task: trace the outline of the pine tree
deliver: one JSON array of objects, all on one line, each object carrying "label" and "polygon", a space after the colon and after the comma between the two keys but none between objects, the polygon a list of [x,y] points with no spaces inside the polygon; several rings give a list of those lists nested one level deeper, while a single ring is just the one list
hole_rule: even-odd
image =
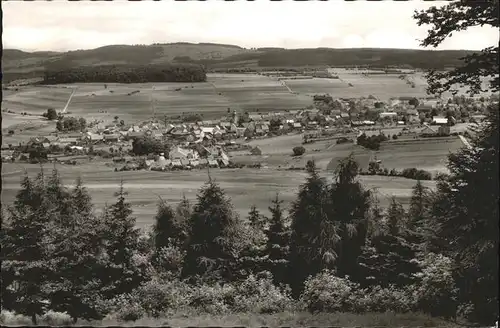
[{"label": "pine tree", "polygon": [[362,279],[359,273],[359,267],[356,259],[361,255],[362,248],[365,244],[368,230],[368,219],[370,215],[371,197],[371,192],[364,189],[360,182],[355,180],[357,176],[359,166],[351,154],[350,156],[340,162],[336,170],[335,182],[330,186],[329,193],[329,207],[328,220],[335,226],[338,233],[339,239],[335,246],[337,257],[335,264],[338,276],[349,276],[354,280],[358,280]]},{"label": "pine tree", "polygon": [[371,239],[379,235],[383,232],[385,226],[383,209],[380,206],[380,202],[377,196],[372,194],[372,205],[368,221],[367,234],[367,240]]},{"label": "pine tree", "polygon": [[176,208],[176,222],[178,229],[178,239],[184,250],[187,246],[187,244],[189,237],[189,223],[190,217],[192,213],[192,209],[190,201],[183,194],[183,198]]},{"label": "pine tree", "polygon": [[419,269],[417,264],[412,261],[415,257],[415,253],[412,246],[407,240],[403,228],[406,213],[400,203],[393,197],[387,212],[386,223],[383,231],[379,234],[371,237],[368,245],[363,247],[363,251],[358,260],[361,268],[360,273],[366,278],[362,280],[364,285],[379,285],[383,287],[387,287],[393,285],[400,287],[406,286],[414,282],[414,275]]},{"label": "pine tree", "polygon": [[471,303],[473,308],[469,315],[469,319],[479,323],[489,324],[498,318],[498,255],[499,237],[498,233],[499,171],[499,134],[498,130],[499,122],[498,104],[491,108],[487,123],[477,137],[472,140],[472,149],[461,149],[458,153],[449,155],[449,165],[450,175],[438,183],[438,190],[436,200],[433,207],[437,245],[446,255],[454,259],[455,265],[454,276],[460,292],[458,297],[462,303]]},{"label": "pine tree", "polygon": [[285,219],[283,216],[283,211],[281,206],[284,200],[280,200],[278,194],[276,194],[276,198],[272,202],[272,206],[268,208],[271,213],[271,217],[269,221],[269,227],[266,232],[267,240],[267,244],[265,253],[267,254],[270,266],[270,270],[276,283],[286,283],[285,279],[286,277],[286,269],[288,265],[289,247],[289,243],[290,233],[285,223]]},{"label": "pine tree", "polygon": [[2,279],[8,292],[6,296],[2,295],[2,301],[8,301],[2,304],[3,308],[31,317],[33,324],[36,324],[36,316],[44,313],[47,305],[46,294],[43,289],[52,273],[48,264],[49,256],[51,233],[49,226],[51,220],[56,211],[46,196],[43,171],[32,181],[28,176],[24,177],[21,183],[22,188],[17,194],[13,205],[8,210],[8,236],[4,239],[2,268]]},{"label": "pine tree", "polygon": [[[490,122],[472,143],[472,149],[464,149],[450,156],[448,167],[451,173],[449,178],[440,182],[437,211],[434,228],[437,233],[436,239],[442,241],[440,245],[447,255],[454,259],[456,267],[454,274],[460,290],[460,302],[471,303],[473,307],[468,319],[484,325],[492,325],[498,318],[498,235],[499,163],[498,102],[491,105],[491,115],[488,120]],[[422,42],[422,46],[438,46],[456,31],[461,31],[477,26],[499,27],[499,0],[485,2],[477,1],[454,1],[438,7],[434,6],[413,15],[419,25],[429,25],[428,35]],[[498,56],[500,51],[496,42],[492,46],[463,57],[463,64],[451,71],[443,72],[432,71],[428,76],[429,90],[434,93],[439,93],[449,90],[458,85],[464,85],[473,93],[478,93],[484,89],[483,77],[489,80],[489,90],[496,92],[500,89]]]},{"label": "pine tree", "polygon": [[178,244],[177,238],[178,234],[177,229],[175,222],[176,219],[174,211],[164,200],[160,200],[155,218],[155,224],[153,228],[154,233],[155,245],[156,250],[176,244]]},{"label": "pine tree", "polygon": [[109,298],[121,294],[130,292],[144,281],[146,277],[146,268],[144,264],[136,265],[133,257],[139,253],[139,240],[140,232],[135,226],[135,218],[131,216],[132,212],[130,204],[126,202],[125,196],[127,195],[121,181],[119,190],[115,195],[118,199],[110,208],[105,210],[104,215],[104,235],[106,251],[109,258],[110,265],[103,269],[104,281],[105,287],[101,290],[105,298]]},{"label": "pine tree", "polygon": [[326,182],[319,176],[314,162],[310,160],[307,164],[307,169],[309,176],[306,181],[300,188],[297,198],[293,203],[290,211],[291,223],[290,255],[289,260],[289,283],[292,289],[294,296],[298,296],[302,290],[304,281],[310,275],[318,274],[323,268],[329,268],[333,254],[333,248],[330,241],[335,242],[336,238],[335,234],[326,223],[327,206],[326,191]]},{"label": "pine tree", "polygon": [[[95,301],[94,297],[100,286],[100,280],[98,274],[101,265],[99,258],[102,250],[100,224],[97,218],[93,213],[93,207],[89,193],[83,186],[82,179],[78,178],[74,188],[68,192],[61,185],[56,188],[55,182],[60,183],[59,179],[54,179],[52,189],[64,193],[70,200],[65,204],[64,213],[58,213],[63,219],[57,221],[52,227],[54,233],[53,244],[50,261],[55,272],[48,286],[52,310],[69,313],[75,323],[78,318],[91,319],[101,319],[102,315],[95,307]],[[57,175],[56,171],[53,176]]]},{"label": "pine tree", "polygon": [[233,268],[242,245],[240,239],[241,223],[233,210],[231,202],[217,183],[210,179],[200,190],[197,196],[197,201],[190,219],[190,237],[186,256],[184,262],[182,272],[182,277],[186,278],[201,277],[219,279],[226,281],[234,279],[234,275]]},{"label": "pine tree", "polygon": [[257,230],[255,231],[259,231],[264,228],[265,218],[259,211],[255,205],[252,205],[248,214],[247,219],[251,228]]},{"label": "pine tree", "polygon": [[416,184],[412,190],[412,195],[410,201],[410,207],[408,215],[407,227],[408,231],[411,235],[411,241],[419,251],[425,251],[427,242],[432,239],[431,222],[429,210],[431,206],[429,189],[422,184],[418,179]]}]

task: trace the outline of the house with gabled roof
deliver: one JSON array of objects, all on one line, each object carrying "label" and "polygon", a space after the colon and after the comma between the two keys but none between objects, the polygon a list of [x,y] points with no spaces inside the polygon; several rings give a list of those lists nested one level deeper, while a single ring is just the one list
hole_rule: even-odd
[{"label": "house with gabled roof", "polygon": [[107,134],[109,135],[104,135],[104,141],[107,142],[118,142],[120,139],[120,135],[118,134]]},{"label": "house with gabled roof", "polygon": [[252,121],[258,121],[262,120],[262,115],[261,115],[251,114],[253,115],[249,115],[249,119]]},{"label": "house with gabled roof", "polygon": [[419,134],[424,135],[434,135],[438,133],[439,132],[430,126],[426,124],[422,130],[421,130]]},{"label": "house with gabled roof", "polygon": [[61,138],[57,141],[62,145],[76,145],[79,141],[79,139],[77,138],[64,137],[66,138]]}]

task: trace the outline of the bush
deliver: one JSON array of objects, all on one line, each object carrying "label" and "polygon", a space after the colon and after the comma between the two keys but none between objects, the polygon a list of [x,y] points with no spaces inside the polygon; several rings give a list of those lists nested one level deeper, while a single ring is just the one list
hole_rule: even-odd
[{"label": "bush", "polygon": [[[153,279],[147,282],[132,293],[131,297],[132,301],[130,303],[139,305],[141,311],[151,317],[157,318],[166,315],[170,314],[180,309],[187,307],[192,300],[193,288],[182,282],[175,279],[171,281],[164,282],[157,279]],[[131,308],[133,313],[140,313],[140,312],[134,304]]]},{"label": "bush", "polygon": [[175,246],[169,246],[167,247],[163,247],[157,251],[154,257],[154,264],[156,269],[159,273],[168,272],[174,273],[175,275],[179,275],[181,271],[183,265],[185,253],[186,252]]},{"label": "bush", "polygon": [[306,150],[304,147],[300,146],[297,146],[293,148],[293,156],[300,156],[304,154]]},{"label": "bush", "polygon": [[346,279],[337,277],[330,271],[325,271],[313,277],[309,277],[305,282],[305,287],[300,299],[304,304],[308,311],[313,313],[322,312],[348,312],[353,310],[353,307],[349,300],[353,294],[360,286]]},{"label": "bush", "polygon": [[325,271],[313,277],[308,278],[305,283],[305,288],[300,300],[310,312],[314,313],[319,312],[354,312],[358,313],[375,312],[383,312],[392,311],[401,313],[412,311],[415,307],[414,292],[409,289],[399,289],[392,286],[385,288],[378,286],[372,288],[366,289],[361,288],[359,284],[352,282],[347,278],[340,278],[335,276],[332,272]]},{"label": "bush", "polygon": [[373,135],[369,137],[368,138],[364,132],[362,135],[361,135],[357,138],[357,142],[359,145],[372,150],[379,150],[381,142],[386,141],[388,140],[387,136],[383,135],[385,134]]},{"label": "bush", "polygon": [[49,326],[68,326],[72,324],[72,318],[67,313],[55,312],[51,310],[48,311],[48,312],[43,315],[40,319],[40,321]]},{"label": "bush", "polygon": [[442,316],[448,318],[454,317],[458,308],[457,295],[457,291],[452,274],[453,260],[441,254],[427,253],[424,258],[420,260],[416,260],[422,271],[415,275],[419,279],[419,283],[413,287],[414,296],[417,301],[418,309],[433,316]]},{"label": "bush", "polygon": [[236,292],[235,303],[232,310],[238,312],[274,313],[282,312],[293,309],[293,301],[290,295],[290,289],[287,287],[281,288],[274,285],[273,282],[272,276],[269,272],[266,276],[257,278],[255,275],[251,275],[241,283],[236,286]]},{"label": "bush", "polygon": [[432,180],[432,175],[430,172],[423,170],[419,170],[415,168],[407,168],[402,171],[401,176],[402,176],[409,179],[420,180]]},{"label": "bush", "polygon": [[369,289],[361,290],[357,290],[354,307],[357,312],[381,312],[381,313],[389,311],[399,313],[406,313],[414,310],[416,302],[413,293],[408,289],[401,289],[394,286],[390,286],[386,288],[382,288],[381,286],[375,286]]},{"label": "bush", "polygon": [[117,312],[116,317],[118,320],[123,322],[136,321],[140,319],[144,316],[145,313],[143,309],[140,305],[136,303],[131,303],[133,304],[129,304],[122,308]]},{"label": "bush", "polygon": [[26,316],[22,315],[16,314],[15,313],[10,311],[2,310],[0,316],[0,324],[5,325],[9,325],[30,326],[32,323],[31,319]]},{"label": "bush", "polygon": [[45,114],[43,115],[49,120],[53,120],[57,119],[58,116],[56,110],[53,108],[49,108]]}]

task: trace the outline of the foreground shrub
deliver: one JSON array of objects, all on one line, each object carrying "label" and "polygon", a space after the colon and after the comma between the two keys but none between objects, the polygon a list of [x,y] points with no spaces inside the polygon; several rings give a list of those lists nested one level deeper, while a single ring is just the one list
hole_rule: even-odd
[{"label": "foreground shrub", "polygon": [[166,281],[161,281],[157,279],[154,279],[140,286],[140,287],[131,294],[131,302],[132,306],[130,311],[135,310],[133,311],[137,312],[134,307],[136,305],[140,306],[144,313],[150,317],[157,318],[163,315],[175,312],[177,310],[188,306],[191,301],[193,292],[191,287],[184,283],[178,280]]},{"label": "foreground shrub", "polygon": [[0,324],[3,325],[13,325],[28,326],[32,324],[32,321],[29,317],[9,311],[5,310],[2,310],[0,316]]},{"label": "foreground shrub", "polygon": [[235,293],[236,291],[235,303],[232,310],[238,312],[276,313],[291,310],[293,309],[293,300],[290,295],[291,292],[289,287],[279,287],[273,284],[272,274],[269,274],[264,277],[262,276],[258,278],[251,274],[246,280],[236,286]]},{"label": "foreground shrub", "polygon": [[313,313],[322,312],[353,312],[357,313],[380,312],[380,313],[389,311],[401,313],[405,313],[411,311],[415,308],[415,296],[412,290],[408,289],[403,289],[392,286],[385,288],[378,286],[364,289],[358,284],[351,281],[347,278],[336,277],[331,271],[325,271],[317,275],[306,280],[304,292],[301,296],[301,301],[309,312]]},{"label": "foreground shrub", "polygon": [[348,312],[353,310],[353,307],[351,303],[351,297],[354,292],[359,289],[358,285],[350,281],[346,278],[341,278],[337,277],[330,271],[326,270],[321,273],[313,277],[309,277],[305,282],[303,292],[300,299],[304,304],[308,311],[313,313],[322,312]]},{"label": "foreground shrub", "polygon": [[413,286],[414,296],[417,301],[417,306],[419,310],[434,316],[439,316],[451,318],[456,316],[458,305],[457,296],[457,289],[452,274],[452,267],[453,263],[452,259],[440,254],[429,253],[425,255],[423,259],[419,260],[415,260],[421,269],[421,272],[417,273],[416,277],[420,280],[418,285]]},{"label": "foreground shrub", "polygon": [[40,320],[41,322],[50,326],[67,326],[72,324],[73,320],[70,315],[66,313],[56,312],[49,310],[49,311],[42,316],[41,316]]},{"label": "foreground shrub", "polygon": [[235,290],[233,285],[227,284],[222,285],[218,284],[211,285],[213,286],[201,285],[193,289],[193,294],[189,306],[194,308],[201,313],[216,314],[226,314],[230,312],[230,306],[233,306],[235,302]]},{"label": "foreground shrub", "polygon": [[159,274],[165,274],[170,273],[177,277],[180,275],[185,255],[185,251],[178,247],[170,245],[170,246],[160,248],[154,256],[154,266]]},{"label": "foreground shrub", "polygon": [[131,303],[120,309],[118,311],[115,317],[117,320],[123,322],[136,321],[144,317],[145,313],[144,309],[138,304],[136,303]]},{"label": "foreground shrub", "polygon": [[382,288],[381,286],[375,286],[371,288],[356,291],[353,308],[358,312],[364,313],[369,312],[385,312],[389,311],[399,313],[406,313],[412,311],[415,306],[415,301],[413,293],[408,289],[398,288],[392,285],[386,288]]}]

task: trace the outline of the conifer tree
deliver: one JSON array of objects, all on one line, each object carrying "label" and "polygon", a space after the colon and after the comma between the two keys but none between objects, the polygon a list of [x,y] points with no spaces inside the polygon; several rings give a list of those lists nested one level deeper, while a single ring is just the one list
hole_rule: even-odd
[{"label": "conifer tree", "polygon": [[179,273],[182,265],[182,260],[188,238],[186,217],[190,211],[189,203],[185,197],[174,211],[165,201],[161,200],[158,206],[158,211],[155,220],[156,222],[153,228],[154,252],[152,259],[155,266],[161,272],[166,272],[170,274],[172,272]]},{"label": "conifer tree", "polygon": [[190,237],[182,271],[182,277],[200,277],[207,278],[222,279],[226,281],[234,279],[234,266],[242,245],[240,240],[241,234],[241,223],[233,210],[231,202],[219,185],[210,178],[208,182],[201,188],[197,196],[197,201],[190,219]]},{"label": "conifer tree", "polygon": [[498,104],[491,106],[487,122],[480,133],[473,139],[471,148],[464,148],[455,154],[450,154],[448,166],[451,174],[438,182],[438,190],[433,209],[435,236],[435,246],[454,260],[454,270],[453,274],[459,290],[459,302],[472,304],[473,308],[468,315],[468,319],[478,323],[489,324],[495,321],[498,317],[498,256],[499,236],[498,231],[499,205],[499,134],[498,130],[499,124]]},{"label": "conifer tree", "polygon": [[33,181],[27,175],[22,180],[21,185],[22,189],[17,194],[13,205],[8,210],[8,238],[4,238],[2,268],[2,279],[8,292],[6,296],[2,296],[2,307],[9,310],[31,317],[33,324],[37,323],[37,316],[44,313],[47,305],[46,294],[44,288],[52,272],[48,264],[51,234],[49,224],[56,211],[46,196],[43,170]]},{"label": "conifer tree", "polygon": [[[64,194],[69,201],[64,205],[63,212],[57,213],[62,219],[56,221],[52,228],[54,235],[50,261],[55,270],[48,286],[51,309],[69,314],[76,323],[78,318],[91,319],[99,319],[103,317],[95,307],[95,294],[99,291],[100,283],[98,273],[101,266],[99,259],[102,249],[101,231],[99,221],[93,213],[93,207],[90,196],[79,177],[75,186],[71,191],[67,191],[60,183],[60,179],[55,179],[51,182],[53,190]],[[57,177],[57,172],[54,172],[53,177]]]},{"label": "conifer tree", "polygon": [[155,223],[153,229],[154,233],[155,245],[156,250],[176,244],[178,244],[177,239],[178,234],[177,229],[175,222],[176,219],[174,210],[163,200],[160,200],[155,218]]},{"label": "conifer tree", "polygon": [[130,292],[142,283],[146,277],[146,268],[144,264],[136,265],[133,257],[139,253],[139,240],[140,232],[135,226],[135,219],[132,215],[131,205],[127,203],[125,197],[127,194],[124,189],[122,180],[118,192],[114,194],[117,198],[117,202],[104,211],[104,230],[106,252],[109,259],[110,265],[104,268],[105,286],[102,290],[102,294],[107,298],[121,294]]},{"label": "conifer tree", "polygon": [[368,245],[365,246],[358,260],[361,268],[360,272],[366,279],[362,279],[363,285],[379,285],[383,287],[394,285],[401,287],[405,286],[414,282],[414,274],[419,270],[417,264],[412,261],[415,257],[415,253],[412,246],[407,240],[403,228],[405,217],[405,212],[401,204],[393,197],[387,212],[386,223],[383,231],[379,234],[371,237]]},{"label": "conifer tree", "polygon": [[361,252],[362,248],[365,244],[367,235],[369,212],[371,204],[371,192],[364,189],[360,182],[356,180],[359,166],[351,155],[340,162],[336,170],[335,182],[330,186],[329,193],[329,208],[328,219],[336,228],[340,240],[336,245],[335,249],[337,256],[336,263],[337,275],[342,276],[348,275],[354,280],[358,280],[362,278],[359,273],[357,259]]},{"label": "conifer tree", "polygon": [[379,235],[383,232],[385,226],[383,209],[381,208],[379,198],[374,194],[372,194],[372,205],[368,221],[367,234],[366,238],[369,240]]},{"label": "conifer tree", "polygon": [[297,198],[292,204],[290,212],[291,221],[291,231],[289,265],[289,283],[292,289],[294,296],[298,296],[302,290],[304,281],[310,275],[318,274],[323,268],[329,268],[333,254],[333,247],[331,243],[336,241],[336,237],[330,226],[325,225],[327,212],[326,183],[318,174],[314,161],[307,162],[307,170],[309,175],[304,184],[300,186],[299,192]]},{"label": "conifer tree", "polygon": [[424,251],[426,248],[426,244],[432,237],[430,213],[429,211],[431,206],[430,195],[429,189],[422,184],[418,179],[416,184],[412,190],[412,195],[410,201],[410,207],[408,215],[408,219],[406,227],[411,236],[411,241],[419,251]]},{"label": "conifer tree", "polygon": [[192,211],[191,202],[183,194],[183,198],[176,208],[176,212],[177,222],[179,230],[179,234],[178,237],[184,249],[185,248],[189,237],[189,222]]},{"label": "conifer tree", "polygon": [[272,206],[268,208],[271,213],[271,217],[269,221],[269,227],[266,232],[267,240],[267,244],[265,253],[267,254],[270,265],[270,270],[273,275],[274,281],[278,283],[286,283],[285,279],[286,277],[286,270],[288,262],[289,243],[290,233],[285,223],[282,206],[283,200],[280,200],[278,194],[276,194],[276,198],[272,201]]},{"label": "conifer tree", "polygon": [[248,214],[247,219],[251,228],[257,230],[255,231],[260,231],[264,228],[265,218],[259,211],[255,205],[252,205]]}]

